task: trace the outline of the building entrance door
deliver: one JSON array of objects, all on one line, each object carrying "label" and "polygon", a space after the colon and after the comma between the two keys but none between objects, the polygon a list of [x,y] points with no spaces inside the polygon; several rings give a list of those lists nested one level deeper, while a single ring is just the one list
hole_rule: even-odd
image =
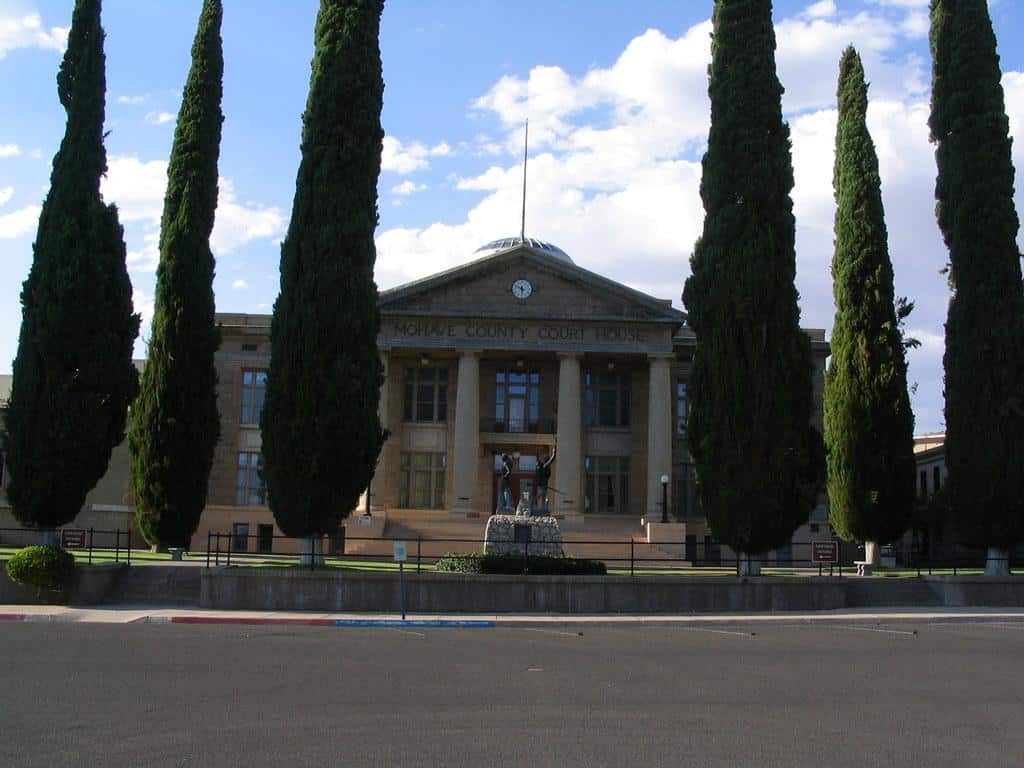
[{"label": "building entrance door", "polygon": [[[531,505],[535,505],[534,493],[535,477],[533,472],[525,472],[519,471],[510,473],[509,480],[509,486],[512,499],[512,506],[514,510],[522,498],[522,494],[526,493]],[[498,504],[498,491],[502,475],[502,470],[497,470],[493,473],[492,490],[492,509],[497,510]]]}]

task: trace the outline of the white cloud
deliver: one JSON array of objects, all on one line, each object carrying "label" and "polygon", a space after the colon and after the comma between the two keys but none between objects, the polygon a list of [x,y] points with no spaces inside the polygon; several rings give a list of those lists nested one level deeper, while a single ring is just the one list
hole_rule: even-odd
[{"label": "white cloud", "polygon": [[211,248],[217,256],[225,255],[253,240],[281,238],[284,234],[286,223],[280,209],[276,207],[266,207],[253,202],[237,203],[233,181],[221,177],[218,205],[213,232],[211,236]]},{"label": "white cloud", "polygon": [[155,272],[159,263],[159,231],[150,231],[143,234],[141,247],[134,249],[129,246],[127,253],[126,260],[129,270],[135,273],[151,273]]},{"label": "white cloud", "polygon": [[418,184],[410,180],[406,180],[400,184],[392,187],[391,192],[396,195],[403,196],[408,196],[420,191],[427,189],[427,185],[422,183]]},{"label": "white cloud", "polygon": [[14,11],[0,8],[0,59],[4,59],[9,51],[24,48],[48,49],[63,52],[67,44],[68,28],[53,27],[48,30],[44,28],[41,17],[38,13],[15,15]]},{"label": "white cloud", "polygon": [[162,214],[164,193],[166,185],[167,162],[162,160],[144,162],[134,156],[112,156],[108,163],[108,172],[103,181],[101,189],[105,199],[118,205],[121,223],[143,222],[158,225]]},{"label": "white cloud", "polygon": [[175,120],[175,115],[172,113],[164,111],[154,111],[146,114],[145,120],[151,124],[156,125],[163,125]]},{"label": "white cloud", "polygon": [[[144,162],[135,157],[115,157],[110,159],[108,174],[102,186],[103,197],[118,204],[121,221],[125,223],[140,222],[152,227],[159,227],[166,184],[167,162],[160,160]],[[218,205],[210,246],[216,255],[224,255],[253,240],[279,237],[284,233],[285,221],[279,208],[262,206],[256,203],[238,203],[232,180],[221,178]],[[138,264],[153,264],[153,243],[148,243],[135,251]]]},{"label": "white cloud", "polygon": [[117,103],[128,105],[140,105],[145,103],[149,99],[148,95],[122,95],[117,97]]},{"label": "white cloud", "polygon": [[19,146],[15,144],[5,144],[0,146],[0,158],[7,158],[20,156],[21,150]]},{"label": "white cloud", "polygon": [[141,315],[141,327],[140,336],[136,343],[135,357],[145,357],[144,352],[140,355],[140,348],[144,343],[148,342],[148,337],[149,329],[154,312],[154,297],[150,294],[135,286],[132,299],[134,311]]},{"label": "white cloud", "polygon": [[41,211],[41,207],[36,205],[29,205],[11,213],[0,216],[0,240],[17,238],[35,231]]},{"label": "white cloud", "polygon": [[0,207],[5,206],[12,198],[14,193],[14,189],[12,186],[8,186],[0,189]]},{"label": "white cloud", "polygon": [[812,4],[805,10],[804,15],[809,18],[827,18],[836,15],[837,11],[835,0],[821,0]]},{"label": "white cloud", "polygon": [[249,287],[248,283],[243,279],[237,279],[232,284],[232,288],[238,290],[243,290]]},{"label": "white cloud", "polygon": [[[699,196],[700,164],[709,125],[706,70],[710,57],[710,22],[703,22],[674,39],[655,29],[632,39],[615,62],[576,77],[557,67],[533,67],[525,77],[504,76],[473,104],[481,120],[496,119],[502,131],[479,134],[468,147],[474,153],[488,146],[508,159],[453,181],[455,188],[484,194],[462,220],[381,231],[378,236],[377,282],[384,288],[465,262],[483,242],[518,231],[521,200],[523,121],[529,115],[531,147],[527,232],[562,246],[578,264],[680,305],[679,297],[688,269],[689,253],[702,228],[703,210]],[[797,278],[804,326],[829,328],[834,314],[830,268],[833,246],[832,174],[836,120],[835,91],[839,57],[851,40],[859,48],[871,83],[869,122],[878,150],[897,295],[908,295],[918,305],[910,320],[926,345],[910,353],[910,379],[920,384],[914,403],[920,429],[941,425],[941,351],[948,290],[940,271],[948,257],[934,218],[934,147],[928,142],[928,64],[905,53],[922,33],[923,2],[894,2],[849,16],[841,3],[809,3],[796,16],[778,19],[778,66],[785,89],[784,106],[792,131],[797,227]],[[1007,73],[1004,79],[1017,168],[1024,168],[1024,73]],[[1018,185],[1018,208],[1023,211],[1024,185]]]},{"label": "white cloud", "polygon": [[413,142],[409,144],[404,144],[399,140],[390,136],[385,136],[383,140],[382,165],[382,170],[404,175],[414,171],[426,169],[430,167],[429,157],[443,157],[451,155],[452,149],[447,143],[443,142],[430,147],[420,142]]}]

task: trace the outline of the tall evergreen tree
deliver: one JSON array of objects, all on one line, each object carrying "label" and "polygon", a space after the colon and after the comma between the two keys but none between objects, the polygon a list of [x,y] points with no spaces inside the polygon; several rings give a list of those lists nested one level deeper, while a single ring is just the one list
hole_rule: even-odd
[{"label": "tall evergreen tree", "polygon": [[376,344],[380,321],[374,277],[377,192],[383,134],[380,123],[383,89],[378,29],[384,0],[321,0],[316,29],[316,47],[303,129],[302,156],[289,231],[282,246],[280,294],[275,304],[271,330],[271,362],[262,419],[264,476],[271,508],[279,526],[288,536],[315,536],[336,531],[371,479],[383,439],[377,408],[382,369]]},{"label": "tall evergreen tree", "polygon": [[198,525],[205,501],[215,445],[219,435],[214,358],[219,342],[213,294],[214,260],[209,243],[217,205],[218,162],[223,118],[221,110],[223,63],[221,36],[222,0],[204,0],[192,52],[192,66],[185,85],[170,161],[162,222],[153,322],[148,357],[128,432],[134,501],[139,527],[147,541],[158,546],[187,546]]},{"label": "tall evergreen tree", "polygon": [[825,382],[825,432],[831,524],[843,540],[867,542],[868,560],[877,560],[877,543],[888,543],[904,533],[912,511],[915,493],[915,462],[913,452],[913,418],[907,389],[904,344],[898,321],[877,157],[866,123],[868,100],[863,67],[856,49],[848,47],[840,62],[834,190],[837,207],[835,219],[835,250],[832,268],[836,308],[830,365]]},{"label": "tall evergreen tree", "polygon": [[1009,550],[1024,537],[1024,305],[1020,253],[1016,241],[1019,223],[1013,200],[1014,170],[996,42],[986,0],[931,0],[933,86],[930,125],[938,167],[936,190],[938,222],[950,254],[949,279],[952,290],[946,326],[945,379],[946,454],[950,500],[959,534],[972,544],[989,546],[989,573],[1007,573]]},{"label": "tall evergreen tree", "polygon": [[788,126],[782,121],[780,85],[774,60],[775,42],[770,0],[716,0],[713,18],[712,62],[709,71],[711,126],[701,188],[706,215],[702,237],[697,241],[683,297],[697,341],[690,383],[689,441],[696,468],[702,505],[716,538],[742,553],[760,553],[787,543],[797,527],[807,520],[821,487],[824,471],[821,435],[812,428],[812,362],[809,337],[799,328],[798,294],[795,288],[795,224],[790,193],[794,184]]},{"label": "tall evergreen tree", "polygon": [[66,132],[53,164],[51,187],[42,207],[32,266],[22,292],[23,315],[6,424],[6,442],[10,472],[8,492],[16,516],[23,524],[45,528],[66,524],[78,514],[86,496],[106,470],[112,449],[123,440],[128,407],[137,390],[137,373],[132,363],[133,343],[138,333],[139,317],[133,313],[132,290],[125,263],[126,252],[116,207],[103,204],[99,185],[107,167],[104,143],[105,58],[100,0],[76,0],[67,47],[57,78],[59,98],[67,113]]}]

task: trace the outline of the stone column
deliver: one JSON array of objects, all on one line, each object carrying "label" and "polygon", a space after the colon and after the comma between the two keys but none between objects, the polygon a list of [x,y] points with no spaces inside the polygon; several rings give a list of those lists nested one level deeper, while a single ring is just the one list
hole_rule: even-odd
[{"label": "stone column", "polygon": [[469,513],[477,511],[479,452],[479,351],[465,350],[460,352],[457,383],[453,462],[452,515],[465,516]]},{"label": "stone column", "polygon": [[[672,391],[670,366],[671,356],[652,356],[649,365],[648,437],[647,446],[647,482],[646,521],[656,523],[662,520],[662,489],[660,479],[663,474],[671,478],[672,460],[672,406],[671,399]],[[673,489],[669,486],[669,511],[671,520],[671,493]]]},{"label": "stone column", "polygon": [[[375,472],[368,489],[360,496],[359,509],[365,514],[370,514],[374,508],[383,509],[383,500],[386,466],[386,444],[383,444],[378,457]],[[380,388],[378,404],[378,416],[382,429],[388,429],[388,406],[390,369],[389,350],[383,349],[380,354],[383,375],[384,379]]]},{"label": "stone column", "polygon": [[[380,389],[378,408],[378,414],[381,426],[385,430],[389,430],[389,384],[391,371],[389,350],[384,349],[381,354],[382,367],[384,379]],[[378,459],[375,473],[371,487],[371,497],[368,503],[371,509],[375,506],[383,509],[383,505],[387,466],[386,462],[387,452],[387,446],[386,441],[381,450]]]},{"label": "stone column", "polygon": [[584,502],[582,494],[582,423],[580,355],[571,353],[560,353],[557,426],[557,451],[555,463],[554,498],[550,506],[552,514],[578,519],[584,512]]}]

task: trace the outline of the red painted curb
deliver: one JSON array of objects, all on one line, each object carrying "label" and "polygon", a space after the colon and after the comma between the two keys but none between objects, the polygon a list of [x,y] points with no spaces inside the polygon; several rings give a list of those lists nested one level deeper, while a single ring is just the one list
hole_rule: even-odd
[{"label": "red painted curb", "polygon": [[0,621],[25,621],[27,617],[25,614],[0,614]]},{"label": "red painted curb", "polygon": [[336,620],[323,618],[310,619],[294,618],[227,617],[193,616],[175,616],[171,618],[171,623],[187,624],[222,625],[296,625],[319,626],[334,626]]}]

